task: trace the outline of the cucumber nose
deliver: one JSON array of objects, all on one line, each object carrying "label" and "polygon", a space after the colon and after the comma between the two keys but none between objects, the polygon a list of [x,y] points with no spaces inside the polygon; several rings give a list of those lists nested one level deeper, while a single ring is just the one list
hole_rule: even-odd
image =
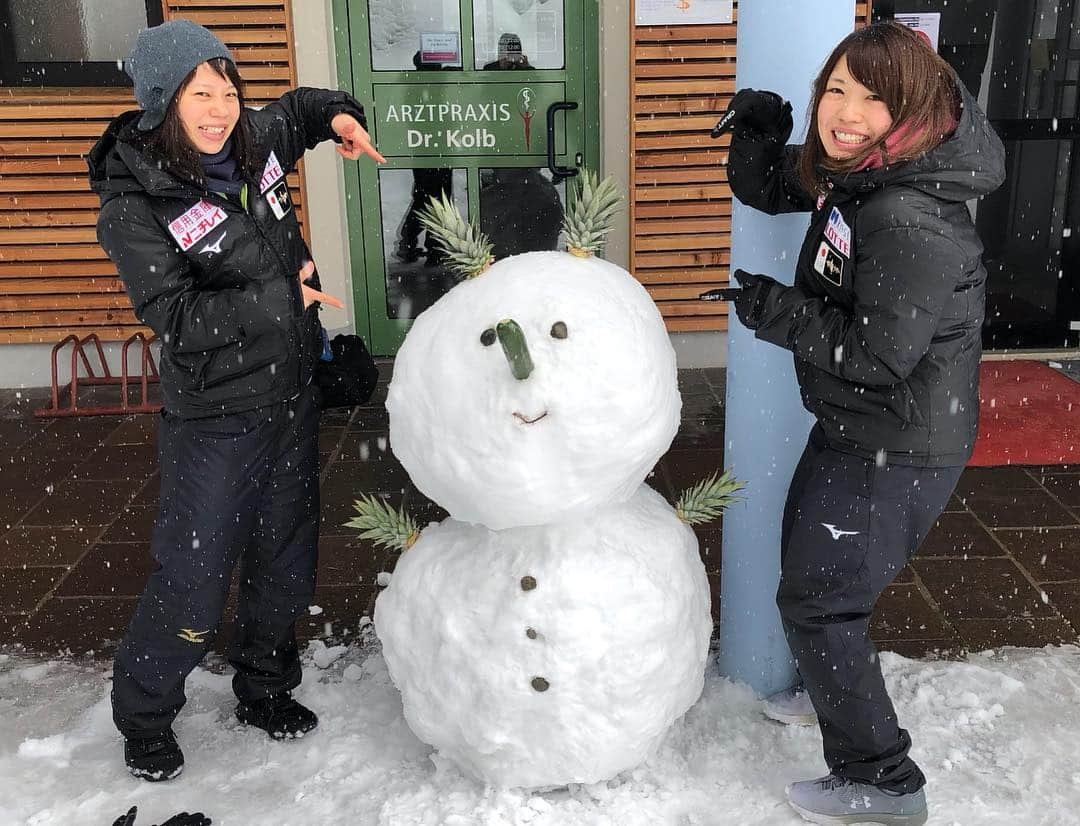
[{"label": "cucumber nose", "polygon": [[530,375],[534,368],[524,333],[515,320],[511,319],[505,319],[496,324],[496,333],[512,373],[517,380],[526,380]]}]

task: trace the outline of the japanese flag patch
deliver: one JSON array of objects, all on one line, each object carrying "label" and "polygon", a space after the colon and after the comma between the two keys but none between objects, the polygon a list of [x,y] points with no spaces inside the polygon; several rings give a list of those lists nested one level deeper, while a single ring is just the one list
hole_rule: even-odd
[{"label": "japanese flag patch", "polygon": [[837,286],[842,286],[842,279],[844,259],[826,240],[822,240],[814,262],[814,269],[828,281]]},{"label": "japanese flag patch", "polygon": [[285,174],[274,152],[271,151],[265,168],[260,178],[260,194],[264,194],[279,180],[284,178]]},{"label": "japanese flag patch", "polygon": [[227,213],[222,208],[204,200],[200,201],[168,224],[168,228],[181,250],[187,251],[209,233],[228,219]]},{"label": "japanese flag patch", "polygon": [[287,181],[283,179],[270,190],[266,195],[266,199],[277,219],[281,221],[292,209],[292,204],[288,187]]}]

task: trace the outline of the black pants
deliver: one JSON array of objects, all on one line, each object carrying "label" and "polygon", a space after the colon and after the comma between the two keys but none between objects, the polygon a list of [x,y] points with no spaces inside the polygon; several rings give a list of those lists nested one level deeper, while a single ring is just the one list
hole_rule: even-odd
[{"label": "black pants", "polygon": [[945,507],[963,468],[922,468],[878,463],[830,449],[816,427],[798,464],[787,497],[782,530],[782,573],[777,599],[789,645],[820,722],[825,759],[830,771],[838,776],[905,793],[916,791],[926,783],[920,768],[909,758],[910,736],[898,724],[896,713],[886,691],[876,650],[869,637],[869,623],[876,600],[917,549]]},{"label": "black pants", "polygon": [[235,668],[233,687],[238,698],[248,702],[298,686],[302,675],[295,635],[295,620],[309,606],[314,591],[318,530],[318,389],[310,385],[294,400],[255,411],[210,419],[183,420],[163,414],[159,435],[161,486],[160,508],[151,550],[160,567],[149,578],[115,660],[112,699],[114,721],[123,735],[143,738],[168,729],[185,702],[184,681],[209,650],[221,618],[235,565],[241,563],[235,633],[228,659]]}]

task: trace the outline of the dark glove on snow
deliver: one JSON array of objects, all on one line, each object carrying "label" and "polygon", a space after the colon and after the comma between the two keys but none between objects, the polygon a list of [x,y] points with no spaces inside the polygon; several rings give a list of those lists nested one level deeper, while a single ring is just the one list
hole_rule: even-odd
[{"label": "dark glove on snow", "polygon": [[[171,817],[160,826],[210,826],[212,820],[200,812],[192,813],[182,812]],[[129,810],[114,821],[113,826],[133,826],[137,812],[137,807],[133,806]]]},{"label": "dark glove on snow", "polygon": [[208,826],[212,823],[211,819],[200,812],[193,813],[181,812],[171,817],[160,826]]},{"label": "dark glove on snow", "polygon": [[783,144],[787,142],[793,128],[792,105],[773,92],[744,89],[737,92],[725,113],[712,130],[711,136],[716,139],[728,131],[734,131],[738,137],[749,140],[764,139]]},{"label": "dark glove on snow", "polygon": [[753,274],[737,268],[732,275],[743,289],[735,296],[734,303],[737,316],[744,326],[751,330],[755,330],[759,327],[766,308],[774,290],[783,287],[780,283],[768,276],[760,274]]}]

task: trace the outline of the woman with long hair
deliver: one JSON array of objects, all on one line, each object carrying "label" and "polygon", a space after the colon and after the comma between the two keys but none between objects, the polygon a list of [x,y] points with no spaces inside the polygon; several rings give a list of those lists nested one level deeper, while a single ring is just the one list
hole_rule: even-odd
[{"label": "woman with long hair", "polygon": [[803,145],[786,145],[792,129],[791,107],[773,93],[742,89],[731,102],[735,124],[728,166],[731,188],[740,201],[770,214],[803,211],[812,213],[791,286],[738,269],[733,275],[743,288],[734,303],[739,320],[759,338],[792,351],[803,403],[817,420],[790,484],[782,525],[782,569],[777,601],[802,684],[767,700],[765,713],[784,722],[819,722],[829,775],[789,786],[788,800],[804,817],[818,823],[922,824],[927,818],[924,775],[909,755],[911,743],[887,694],[868,624],[877,599],[919,546],[944,508],[974,447],[978,414],[978,381],[986,274],[967,201],[994,191],[1004,179],[1004,148],[973,99],[922,36],[896,23],[882,23],[853,32],[834,49],[814,83],[808,133]]},{"label": "woman with long hair", "polygon": [[234,637],[230,651],[237,718],[277,739],[301,736],[316,726],[317,716],[290,696],[302,679],[294,622],[308,608],[314,588],[318,531],[318,424],[320,397],[312,373],[325,343],[318,317],[319,302],[341,307],[341,302],[321,292],[293,207],[286,177],[307,148],[334,139],[345,158],[380,157],[369,142],[362,107],[345,92],[298,88],[258,111],[244,107],[242,83],[230,51],[210,31],[185,19],[141,31],[126,65],[140,108],[117,117],[88,156],[92,187],[102,197],[97,237],[116,266],[136,314],[159,338],[164,409],[159,426],[160,502],[151,551],[159,566],[150,576],[115,659],[112,696],[114,722],[125,739],[125,762],[133,775],[159,781],[179,775],[184,759],[171,725],[185,702],[184,680],[211,647],[229,594],[234,566],[240,565]]}]

